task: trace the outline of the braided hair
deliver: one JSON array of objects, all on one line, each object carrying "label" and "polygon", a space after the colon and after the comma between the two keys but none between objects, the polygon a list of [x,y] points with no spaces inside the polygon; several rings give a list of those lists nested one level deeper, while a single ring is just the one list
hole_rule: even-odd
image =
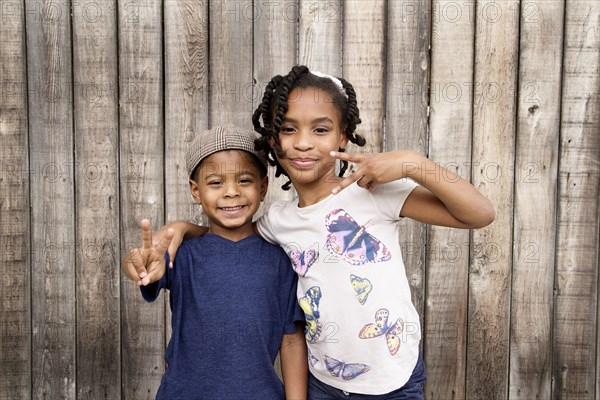
[{"label": "braided hair", "polygon": [[[331,96],[332,104],[340,113],[342,127],[345,131],[347,139],[359,146],[364,146],[366,142],[364,137],[355,133],[356,127],[361,121],[359,117],[359,110],[357,104],[356,94],[351,84],[342,78],[337,78],[341,82],[347,97],[342,93],[334,81],[327,77],[323,77],[312,74],[306,66],[294,66],[286,76],[277,75],[267,84],[262,101],[254,111],[252,119],[254,128],[260,135],[255,144],[257,150],[261,152],[271,165],[276,166],[275,177],[282,175],[289,176],[277,160],[277,156],[281,157],[285,155],[280,143],[279,134],[283,120],[288,108],[288,97],[292,90],[298,88],[303,89],[312,88],[321,90]],[[342,177],[348,167],[348,162],[343,160],[340,167],[339,177]],[[281,188],[288,191],[292,180],[288,180]],[[341,148],[337,151],[342,152],[346,149]],[[268,141],[273,140],[273,147]]]}]

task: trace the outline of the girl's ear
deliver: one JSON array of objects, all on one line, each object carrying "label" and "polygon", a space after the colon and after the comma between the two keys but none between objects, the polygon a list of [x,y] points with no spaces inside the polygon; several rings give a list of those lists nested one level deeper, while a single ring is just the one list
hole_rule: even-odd
[{"label": "girl's ear", "polygon": [[196,204],[201,205],[202,205],[202,202],[200,189],[198,185],[194,180],[190,179],[189,182],[191,193],[192,196]]}]

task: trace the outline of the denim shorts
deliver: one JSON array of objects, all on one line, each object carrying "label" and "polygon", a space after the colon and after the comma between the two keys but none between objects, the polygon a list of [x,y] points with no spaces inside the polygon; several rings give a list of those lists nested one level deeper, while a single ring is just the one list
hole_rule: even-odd
[{"label": "denim shorts", "polygon": [[426,372],[421,354],[419,354],[418,361],[409,380],[405,385],[398,389],[386,394],[376,395],[372,395],[349,393],[333,387],[320,381],[311,374],[309,374],[308,391],[308,400],[405,400],[424,400],[424,386],[426,379]]}]

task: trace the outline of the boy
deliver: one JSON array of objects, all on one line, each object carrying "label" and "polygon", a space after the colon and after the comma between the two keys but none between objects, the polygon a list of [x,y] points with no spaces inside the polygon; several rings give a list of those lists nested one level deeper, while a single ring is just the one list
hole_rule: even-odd
[{"label": "boy", "polygon": [[[176,268],[166,270],[165,264],[170,262],[166,249],[174,232],[170,230],[157,246],[153,246],[148,220],[142,221],[143,247],[130,252],[122,264],[124,273],[141,286],[142,295],[146,301],[154,302],[163,288],[169,289],[173,331],[165,356],[167,367],[157,394],[157,399],[305,399],[307,387],[307,352],[301,327],[297,326],[304,317],[296,302],[297,278],[283,249],[268,243],[254,234],[252,219],[267,191],[267,163],[254,148],[255,134],[229,124],[203,132],[193,140],[186,151],[186,164],[192,196],[203,209],[209,221],[209,234],[183,242],[175,258]],[[284,389],[272,365],[280,349]],[[133,265],[137,263],[148,266],[148,276],[139,277]],[[150,275],[158,281],[148,285]]]}]

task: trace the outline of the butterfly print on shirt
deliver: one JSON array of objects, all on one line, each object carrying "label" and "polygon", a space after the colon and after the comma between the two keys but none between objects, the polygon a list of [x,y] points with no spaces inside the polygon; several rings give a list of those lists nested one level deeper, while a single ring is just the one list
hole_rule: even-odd
[{"label": "butterfly print on shirt", "polygon": [[366,278],[362,278],[351,273],[350,278],[352,287],[357,294],[358,300],[361,305],[364,305],[367,299],[373,288],[371,282]]},{"label": "butterfly print on shirt", "polygon": [[350,380],[355,378],[367,372],[371,369],[368,365],[361,363],[346,363],[342,361],[336,359],[327,355],[324,355],[323,358],[324,363],[328,371],[332,376],[336,377],[340,377],[346,380]]},{"label": "butterfly print on shirt", "polygon": [[391,355],[395,355],[400,347],[400,335],[404,329],[404,322],[400,317],[392,326],[388,325],[389,310],[383,308],[378,310],[375,315],[375,323],[370,323],[364,326],[359,333],[359,337],[362,339],[366,339],[373,338],[385,335],[387,347]]},{"label": "butterfly print on shirt", "polygon": [[311,249],[307,249],[303,251],[291,250],[289,253],[289,257],[291,261],[293,269],[297,274],[301,276],[305,276],[309,269],[314,263],[318,257],[318,251]]},{"label": "butterfly print on shirt", "polygon": [[362,265],[371,262],[379,262],[391,260],[391,254],[386,246],[379,240],[366,231],[366,227],[359,225],[344,209],[336,209],[329,213],[326,217],[325,221],[326,227],[329,232],[326,242],[327,247],[330,252],[341,257],[350,264],[357,265]]}]

